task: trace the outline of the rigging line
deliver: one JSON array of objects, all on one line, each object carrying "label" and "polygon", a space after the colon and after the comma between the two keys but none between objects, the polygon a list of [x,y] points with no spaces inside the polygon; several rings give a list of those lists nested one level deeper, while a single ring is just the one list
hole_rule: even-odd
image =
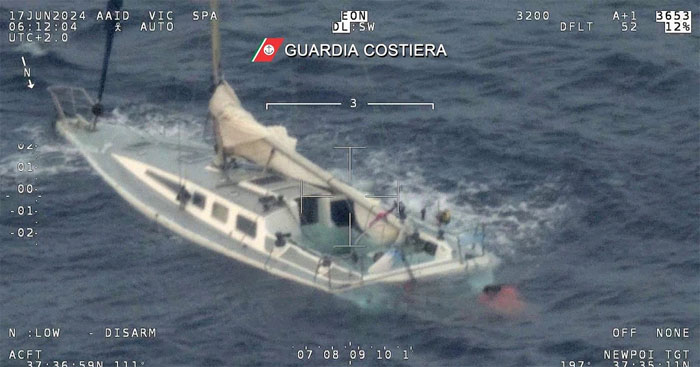
[{"label": "rigging line", "polygon": [[181,122],[178,122],[177,129],[178,138],[177,151],[178,172],[180,184],[182,186],[184,182],[183,174],[182,170],[181,153]]},{"label": "rigging line", "polygon": [[[105,88],[107,73],[114,35],[115,35],[117,20],[111,20],[105,23],[106,36],[105,49],[103,59],[101,75],[97,98],[97,102],[92,107],[92,112],[94,116],[92,123],[92,129],[96,129],[96,123],[98,118],[103,112],[103,107],[101,104],[103,93]],[[106,12],[111,13],[120,10],[123,4],[123,0],[108,0]]]},{"label": "rigging line", "polygon": [[411,281],[411,283],[415,283],[416,279],[414,275],[406,258],[404,249],[400,248],[399,250],[401,259],[406,269],[408,274]]},{"label": "rigging line", "polygon": [[[219,23],[218,18],[211,21],[211,38],[212,60],[212,82],[214,86],[218,85],[222,81],[222,76],[220,60],[221,56]],[[210,10],[215,13],[219,13],[218,4],[218,0],[210,0]]]}]

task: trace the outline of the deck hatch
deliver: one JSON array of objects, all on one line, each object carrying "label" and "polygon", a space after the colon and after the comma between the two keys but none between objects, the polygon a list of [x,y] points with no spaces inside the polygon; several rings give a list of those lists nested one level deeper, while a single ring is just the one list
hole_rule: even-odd
[{"label": "deck hatch", "polygon": [[281,177],[276,175],[270,175],[272,176],[268,176],[257,178],[249,181],[252,183],[259,186],[263,186],[268,185],[270,184],[284,181],[285,180]]},{"label": "deck hatch", "polygon": [[302,201],[299,198],[295,199],[299,205],[300,200],[301,202],[301,211],[300,220],[302,225],[313,224],[318,222],[318,198],[312,197],[304,197]]},{"label": "deck hatch", "polygon": [[331,202],[331,218],[336,226],[343,226],[347,227],[349,224],[349,218],[352,211],[352,202],[349,200],[339,200]]}]

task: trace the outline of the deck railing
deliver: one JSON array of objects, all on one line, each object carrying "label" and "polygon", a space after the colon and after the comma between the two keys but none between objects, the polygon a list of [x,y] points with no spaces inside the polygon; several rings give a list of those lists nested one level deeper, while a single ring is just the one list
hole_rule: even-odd
[{"label": "deck railing", "polygon": [[73,118],[81,116],[85,119],[90,116],[92,107],[94,103],[92,99],[83,88],[57,85],[48,87],[47,89],[50,94],[58,115],[60,119]]}]

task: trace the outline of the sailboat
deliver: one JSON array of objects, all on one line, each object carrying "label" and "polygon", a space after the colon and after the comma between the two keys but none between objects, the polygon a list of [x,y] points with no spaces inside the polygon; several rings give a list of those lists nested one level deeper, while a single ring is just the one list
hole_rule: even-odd
[{"label": "sailboat", "polygon": [[[107,41],[97,102],[81,87],[53,86],[48,88],[57,112],[55,129],[79,150],[92,167],[121,197],[151,220],[200,245],[251,266],[296,283],[331,293],[339,293],[374,285],[396,286],[407,282],[421,282],[451,274],[463,276],[490,269],[497,259],[483,247],[483,233],[472,233],[468,236],[447,233],[442,226],[406,215],[402,203],[395,203],[392,210],[387,210],[382,202],[349,185],[295,151],[297,140],[288,134],[284,126],[265,126],[243,107],[234,89],[221,76],[218,20],[213,20],[212,27],[213,92],[209,102],[209,113],[214,127],[215,149],[203,142],[186,142],[161,136],[153,136],[132,127],[105,121],[101,105],[113,35],[113,24],[107,23]],[[120,9],[121,0],[109,0],[108,10]]]}]

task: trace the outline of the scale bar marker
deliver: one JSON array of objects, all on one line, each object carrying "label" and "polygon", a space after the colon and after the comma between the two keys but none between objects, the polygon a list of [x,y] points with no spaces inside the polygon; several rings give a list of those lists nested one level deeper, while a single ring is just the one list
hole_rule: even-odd
[{"label": "scale bar marker", "polygon": [[265,105],[265,109],[268,110],[270,106],[340,106],[343,104],[339,102],[282,102],[266,102]]},{"label": "scale bar marker", "polygon": [[430,106],[433,111],[435,108],[435,103],[431,102],[368,102],[367,105],[370,106]]}]

